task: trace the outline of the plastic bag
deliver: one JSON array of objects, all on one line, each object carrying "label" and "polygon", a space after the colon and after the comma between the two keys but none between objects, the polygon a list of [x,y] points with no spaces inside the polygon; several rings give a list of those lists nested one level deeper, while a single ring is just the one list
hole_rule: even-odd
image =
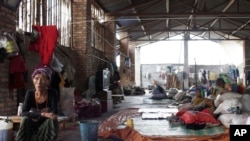
[{"label": "plastic bag", "polygon": [[5,48],[8,55],[6,56],[11,57],[19,55],[19,51],[18,46],[13,36],[6,32],[2,35],[4,35],[6,37],[1,39],[1,43],[4,47]]}]

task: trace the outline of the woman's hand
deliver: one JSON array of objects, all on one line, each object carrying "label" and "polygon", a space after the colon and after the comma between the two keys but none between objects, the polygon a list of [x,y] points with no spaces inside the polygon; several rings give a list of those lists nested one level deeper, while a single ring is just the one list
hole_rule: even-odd
[{"label": "woman's hand", "polygon": [[57,117],[57,115],[53,113],[43,112],[42,111],[41,116],[44,117],[52,119],[56,119]]}]

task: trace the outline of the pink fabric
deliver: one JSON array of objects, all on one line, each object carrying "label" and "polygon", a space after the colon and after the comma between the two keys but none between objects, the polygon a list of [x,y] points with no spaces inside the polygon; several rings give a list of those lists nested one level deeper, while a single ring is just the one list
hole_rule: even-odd
[{"label": "pink fabric", "polygon": [[33,26],[33,29],[37,31],[38,32],[38,36],[36,40],[35,41],[30,43],[29,49],[38,52],[41,58],[41,60],[40,65],[42,66],[46,65],[49,66],[51,61],[54,50],[57,42],[58,34],[57,27],[55,26]]}]

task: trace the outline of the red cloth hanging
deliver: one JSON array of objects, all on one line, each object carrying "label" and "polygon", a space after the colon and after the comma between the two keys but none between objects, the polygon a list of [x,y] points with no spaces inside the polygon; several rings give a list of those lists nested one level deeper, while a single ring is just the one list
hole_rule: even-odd
[{"label": "red cloth hanging", "polygon": [[50,62],[52,58],[53,53],[57,42],[58,34],[57,27],[52,25],[53,26],[34,26],[33,24],[33,30],[35,30],[38,32],[38,36],[36,40],[30,43],[29,50],[33,51],[37,51],[39,54],[41,58],[40,66],[46,66],[44,65],[50,66]]},{"label": "red cloth hanging", "polygon": [[9,96],[12,100],[13,98],[13,89],[22,88],[26,87],[25,86],[25,74],[26,74],[28,70],[26,66],[25,62],[22,56],[20,55],[15,56],[10,58],[9,73],[9,93],[10,91]]}]

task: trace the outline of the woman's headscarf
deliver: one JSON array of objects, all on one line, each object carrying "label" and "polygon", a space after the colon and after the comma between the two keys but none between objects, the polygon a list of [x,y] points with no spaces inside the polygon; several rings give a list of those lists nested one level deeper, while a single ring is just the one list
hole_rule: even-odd
[{"label": "woman's headscarf", "polygon": [[39,74],[43,74],[43,75],[47,76],[48,79],[51,80],[52,71],[50,67],[46,66],[41,66],[43,67],[39,67],[34,70],[31,76],[32,78],[32,80],[35,76],[35,75]]}]

